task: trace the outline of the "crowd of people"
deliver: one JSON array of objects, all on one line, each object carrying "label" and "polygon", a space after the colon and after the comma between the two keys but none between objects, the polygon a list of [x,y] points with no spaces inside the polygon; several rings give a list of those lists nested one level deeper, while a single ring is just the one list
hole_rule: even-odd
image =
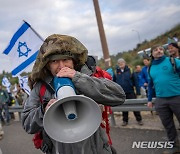
[{"label": "crowd of people", "polygon": [[[173,149],[169,150],[171,153],[175,153],[180,152],[180,145],[177,132],[176,129],[173,116],[175,115],[179,122],[180,124],[180,60],[176,58],[174,60],[172,64],[171,62],[171,58],[164,55],[165,49],[160,45],[156,45],[152,47],[151,52],[151,60],[152,58],[151,64],[149,67],[149,71],[148,96],[148,106],[152,108],[152,89],[154,86],[156,97],[155,104],[155,108],[158,113],[162,123],[167,133],[167,135],[168,139],[174,143]],[[169,45],[168,49],[169,49],[170,53],[172,53],[172,46],[174,47],[174,43]],[[177,65],[176,66],[174,71],[173,65]],[[179,52],[179,48],[177,51]]]},{"label": "crowd of people", "polygon": [[[65,35],[54,34],[46,38],[40,49],[31,74],[29,77],[29,84],[31,91],[29,97],[23,95],[22,89],[19,86],[15,97],[19,104],[24,106],[22,114],[22,124],[25,131],[30,134],[41,134],[42,143],[39,148],[44,152],[48,154],[58,153],[67,154],[78,154],[82,153],[93,154],[115,154],[116,151],[111,144],[104,128],[100,126],[91,136],[86,139],[76,143],[66,143],[58,142],[45,131],[43,119],[46,112],[57,100],[55,96],[56,91],[54,88],[53,82],[56,77],[65,78],[70,78],[74,84],[75,92],[79,95],[84,95],[96,101],[98,104],[111,107],[123,104],[125,99],[148,98],[148,107],[153,107],[152,98],[155,97],[155,109],[167,133],[168,140],[173,142],[173,148],[164,153],[176,153],[180,152],[180,145],[177,132],[173,118],[175,115],[180,124],[180,59],[180,48],[176,42],[169,43],[167,49],[169,55],[165,55],[165,48],[161,45],[156,45],[151,48],[151,55],[143,55],[143,62],[144,66],[136,65],[134,71],[123,58],[118,59],[116,68],[110,75],[114,75],[109,79],[102,76],[98,78],[94,75],[96,71],[96,64],[89,67],[87,62],[88,56],[88,51],[82,43],[74,37]],[[0,114],[1,122],[3,122],[2,108],[5,112],[6,122],[9,123],[9,116],[6,111],[6,102],[8,102],[9,96],[5,90],[2,90],[0,85]],[[138,125],[142,126],[144,124],[142,114],[138,111],[133,111]],[[122,111],[122,126],[127,127],[129,118],[127,111]],[[44,84],[46,88],[41,97],[42,87]],[[4,134],[0,124],[0,137]]]},{"label": "crowd of people", "polygon": [[10,121],[15,118],[14,113],[10,113],[9,110],[9,106],[18,105],[23,105],[28,95],[27,95],[19,85],[20,84],[17,84],[15,90],[10,91],[6,89],[7,88],[1,85],[0,86],[0,140],[2,139],[4,134],[3,127],[5,124],[6,126],[10,125]]},{"label": "crowd of people", "polygon": [[[118,66],[116,70],[116,78],[115,82],[121,85],[126,95],[126,99],[130,99],[138,97],[139,94],[142,99],[145,95],[148,99],[148,107],[153,108],[152,98],[155,97],[155,110],[159,116],[162,123],[166,131],[168,139],[173,142],[173,148],[165,151],[164,153],[172,154],[176,153],[180,153],[180,144],[177,131],[174,120],[175,115],[180,124],[180,59],[179,61],[180,48],[177,42],[172,42],[168,44],[166,51],[167,50],[169,54],[165,56],[165,48],[161,45],[154,45],[151,49],[151,53],[149,56],[145,55],[144,56],[143,62],[145,66],[141,70],[141,66],[137,65],[134,72],[131,72],[126,63],[124,59],[120,58],[117,62]],[[123,112],[123,121],[122,126],[126,126],[128,123],[128,114]],[[139,112],[138,114],[134,112],[135,117],[139,124],[144,124],[139,122],[143,122]],[[135,86],[136,92],[134,92],[134,88]],[[136,81],[134,76],[136,76],[137,81]],[[132,98],[128,96],[133,95]],[[180,130],[180,126],[178,129]]]}]

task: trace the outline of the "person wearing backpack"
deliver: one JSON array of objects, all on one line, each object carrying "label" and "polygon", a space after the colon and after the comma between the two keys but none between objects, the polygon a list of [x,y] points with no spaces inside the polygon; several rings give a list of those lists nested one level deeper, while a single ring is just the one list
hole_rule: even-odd
[{"label": "person wearing backpack", "polygon": [[179,75],[180,71],[180,60],[179,60],[175,58],[176,70],[178,72],[174,72],[174,69],[172,64],[171,63],[170,57],[166,57],[164,54],[164,49],[161,45],[156,45],[151,48],[151,55],[152,59],[151,64],[149,68],[149,72],[148,93],[148,107],[152,107],[153,106],[152,101],[152,89],[153,85],[155,87],[156,99],[154,103],[155,103],[155,110],[157,111],[163,125],[167,133],[168,140],[172,142],[173,142],[173,148],[170,149],[166,151],[164,151],[164,153],[168,154],[172,153],[171,154],[180,152],[180,145],[177,132],[175,126],[174,120],[173,119],[173,115],[175,115],[180,123],[180,79]]},{"label": "person wearing backpack", "polygon": [[[41,150],[45,153],[50,154],[111,154],[113,153],[104,129],[100,125],[93,135],[82,141],[74,143],[65,143],[59,142],[50,137],[44,130],[43,121],[44,114],[51,105],[51,104],[55,103],[56,99],[53,94],[54,88],[52,85],[52,81],[54,77],[67,77],[71,79],[74,85],[75,89],[77,95],[81,94],[86,96],[92,99],[98,103],[102,103],[104,105],[112,106],[121,105],[125,100],[125,94],[122,88],[117,84],[110,80],[103,78],[98,78],[91,76],[92,72],[85,63],[87,59],[88,50],[86,48],[82,43],[75,38],[71,36],[57,34],[53,34],[46,38],[40,49],[40,51],[35,62],[31,75],[29,77],[29,84],[32,89],[30,95],[24,104],[24,108],[22,114],[22,125],[26,132],[30,134],[35,134],[41,131],[42,138],[43,138]],[[44,94],[42,100],[40,97],[40,89],[45,89],[41,86],[46,84],[46,90],[42,90]]]}]

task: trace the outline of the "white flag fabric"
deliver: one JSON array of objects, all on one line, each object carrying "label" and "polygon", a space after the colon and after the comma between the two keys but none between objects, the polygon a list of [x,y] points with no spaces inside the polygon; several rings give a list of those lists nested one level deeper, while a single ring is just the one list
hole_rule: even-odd
[{"label": "white flag fabric", "polygon": [[5,75],[2,80],[2,84],[5,88],[6,86],[6,88],[9,94],[10,91],[11,85],[11,84],[7,77]]},{"label": "white flag fabric", "polygon": [[29,86],[28,85],[28,76],[18,76],[20,87],[29,95],[30,95],[30,91],[31,91]]},{"label": "white flag fabric", "polygon": [[20,27],[15,33],[10,41],[9,45],[8,46],[4,51],[3,53],[7,55],[11,58],[12,70],[12,72],[11,72],[13,76],[17,76],[28,66],[34,62],[39,51],[41,44],[42,46],[43,41],[37,34],[30,26],[27,22],[24,22]]}]

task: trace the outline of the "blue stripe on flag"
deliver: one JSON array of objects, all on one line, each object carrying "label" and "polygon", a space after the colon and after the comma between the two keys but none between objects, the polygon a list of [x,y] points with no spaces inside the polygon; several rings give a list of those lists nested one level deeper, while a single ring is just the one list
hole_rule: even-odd
[{"label": "blue stripe on flag", "polygon": [[13,36],[11,40],[10,41],[10,42],[8,46],[4,51],[3,53],[7,55],[8,55],[11,50],[15,44],[16,42],[19,38],[30,26],[25,22],[16,32]]},{"label": "blue stripe on flag", "polygon": [[2,85],[5,85],[6,83],[3,79],[2,81]]},{"label": "blue stripe on flag", "polygon": [[12,71],[12,75],[14,76],[24,69],[25,68],[35,60],[39,51],[40,50],[37,51],[29,58],[17,67],[13,70]]}]

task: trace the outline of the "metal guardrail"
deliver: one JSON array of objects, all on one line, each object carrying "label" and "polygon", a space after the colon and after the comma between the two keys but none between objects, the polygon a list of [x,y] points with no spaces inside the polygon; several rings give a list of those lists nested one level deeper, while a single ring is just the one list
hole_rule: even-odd
[{"label": "metal guardrail", "polygon": [[18,106],[9,106],[9,112],[12,113],[14,112],[18,112],[19,118],[17,119],[21,120],[21,113],[23,110],[23,106],[21,105],[22,106],[16,105]]},{"label": "metal guardrail", "polygon": [[23,108],[23,106],[9,106],[9,112],[22,112]]},{"label": "metal guardrail", "polygon": [[[155,110],[154,107],[152,108],[147,107],[147,102],[148,102],[147,98],[144,98],[140,99],[126,99],[124,103],[125,104],[119,105],[121,106],[116,106],[111,108],[113,112],[131,111],[153,111]],[[9,108],[9,112],[18,112],[19,114],[19,119],[21,114],[21,113],[23,109],[23,106],[10,106]],[[111,120],[111,125],[114,126],[116,125],[114,116],[114,112],[111,116],[110,122]],[[153,98],[153,103],[155,99],[156,98]]]},{"label": "metal guardrail", "polygon": [[[148,102],[147,98],[143,98],[139,99],[126,99],[124,103],[125,104],[123,104],[119,106],[112,107],[112,111],[114,112],[127,111],[153,111],[155,110],[154,107],[152,108],[147,107],[147,102]],[[153,98],[153,103],[155,99],[156,98]]]},{"label": "metal guardrail", "polygon": [[[111,116],[110,117],[110,121],[112,126],[116,126],[116,124],[114,116],[114,112],[130,111],[155,111],[155,110],[154,106],[153,108],[149,108],[147,105],[148,100],[146,99],[148,98],[143,98],[139,99],[126,99],[124,103],[123,104],[119,106],[111,107],[111,108],[113,112]],[[152,102],[154,102],[155,98],[153,98]]]}]

